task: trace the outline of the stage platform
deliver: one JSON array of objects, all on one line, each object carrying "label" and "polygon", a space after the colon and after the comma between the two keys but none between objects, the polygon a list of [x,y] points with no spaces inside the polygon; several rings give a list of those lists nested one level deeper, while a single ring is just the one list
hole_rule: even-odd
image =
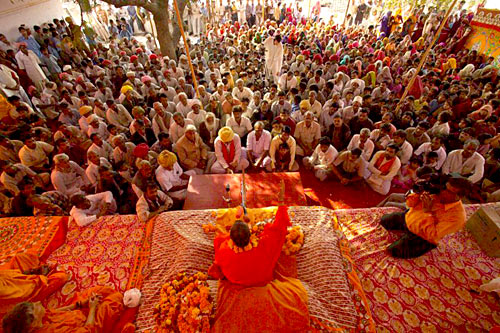
[{"label": "stage platform", "polygon": [[[278,205],[278,194],[280,190],[280,183],[283,179],[286,188],[284,200],[286,205],[291,206],[307,206],[307,201],[299,172],[290,172],[288,173],[259,173],[245,174],[247,208],[260,208]],[[183,209],[188,210],[214,209],[221,208],[228,208],[228,203],[222,198],[227,196],[226,187],[229,183],[231,200],[230,207],[237,207],[241,202],[241,188],[242,174],[211,174],[209,175],[196,175],[191,177],[188,185],[187,194]]]},{"label": "stage platform", "polygon": [[[379,225],[381,215],[397,210],[392,208],[330,210],[322,207],[290,207],[293,224],[301,224],[305,230],[305,246],[297,255],[298,276],[304,283],[310,295],[309,302],[314,324],[318,330],[369,331],[390,332],[485,332],[500,324],[500,303],[497,295],[478,291],[481,284],[500,276],[500,258],[486,257],[468,231],[463,230],[444,238],[436,249],[417,259],[405,260],[391,258],[384,249],[400,235],[394,232],[388,232]],[[70,222],[65,236],[67,218],[55,217],[34,218],[30,217],[0,219],[0,263],[18,252],[32,249],[71,274],[71,279],[63,288],[43,303],[51,307],[63,305],[76,291],[97,285],[109,285],[121,291],[134,287],[140,288],[144,296],[136,322],[139,332],[153,327],[151,312],[162,284],[169,277],[181,270],[194,271],[207,269],[213,258],[213,236],[205,234],[200,225],[215,221],[224,210],[190,210],[167,212],[145,224],[139,222],[135,216],[106,216],[87,227],[80,228]],[[481,205],[466,205],[467,217],[471,216]],[[216,292],[216,281],[211,281],[212,293]],[[129,314],[135,316],[136,309]],[[225,184],[221,181],[222,190]]]}]

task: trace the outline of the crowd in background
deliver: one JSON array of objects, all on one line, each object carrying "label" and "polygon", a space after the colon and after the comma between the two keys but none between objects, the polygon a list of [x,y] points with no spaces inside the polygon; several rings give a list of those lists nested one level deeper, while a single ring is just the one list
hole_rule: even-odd
[{"label": "crowd in background", "polygon": [[[190,15],[191,35],[200,37],[189,47],[198,88],[196,92],[184,46],[177,48],[177,60],[161,55],[152,37],[148,35],[144,44],[132,36],[145,27],[133,6],[114,19],[106,18],[110,40],[104,40],[87,24],[77,25],[69,18],[35,26],[20,25],[18,39],[12,42],[0,34],[0,154],[2,211],[4,215],[71,215],[79,225],[87,225],[103,214],[138,214],[142,221],[169,209],[181,209],[190,175],[203,173],[280,172],[310,169],[320,181],[331,181],[387,194],[391,188],[410,189],[421,180],[429,180],[437,174],[459,173],[475,186],[468,199],[475,202],[500,200],[500,154],[499,139],[500,92],[494,60],[464,48],[473,15],[460,8],[454,11],[421,70],[416,73],[421,57],[441,23],[442,10],[416,8],[409,14],[386,12],[375,25],[338,25],[302,15],[300,9],[279,5],[280,10],[265,12],[270,5],[251,2],[224,7],[216,26],[205,25],[196,18],[204,13],[203,4],[193,3],[186,10]],[[414,83],[405,98],[400,100],[415,73]]]}]

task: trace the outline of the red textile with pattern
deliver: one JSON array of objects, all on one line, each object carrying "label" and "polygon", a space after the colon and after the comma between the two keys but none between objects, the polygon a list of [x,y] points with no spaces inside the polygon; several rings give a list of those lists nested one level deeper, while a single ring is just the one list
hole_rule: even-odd
[{"label": "red textile with pattern", "polygon": [[58,307],[65,304],[73,297],[75,293],[97,285],[113,287],[117,291],[123,292],[127,290],[127,286],[134,266],[134,261],[143,241],[144,229],[145,225],[138,220],[136,216],[104,216],[86,227],[78,227],[75,222],[70,222],[67,235],[66,243],[48,257],[47,263],[57,264],[59,269],[70,274],[71,278],[62,289],[50,297],[45,303],[51,308]]},{"label": "red textile with pattern", "polygon": [[[380,216],[398,210],[393,208],[374,208],[369,209],[344,210],[336,212],[345,234],[351,245],[351,254],[366,296],[378,331],[383,332],[459,332],[488,330],[500,323],[500,303],[492,293],[475,292],[481,284],[499,276],[500,272],[500,258],[492,258],[485,255],[470,234],[465,230],[447,236],[440,241],[437,248],[416,259],[407,260],[391,258],[384,249],[399,237],[401,233],[389,232],[379,225]],[[466,211],[469,218],[480,205],[467,205]]]}]

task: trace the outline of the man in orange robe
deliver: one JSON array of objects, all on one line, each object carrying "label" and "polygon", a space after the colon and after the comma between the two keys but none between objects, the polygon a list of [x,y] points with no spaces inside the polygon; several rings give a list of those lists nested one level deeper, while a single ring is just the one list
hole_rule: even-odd
[{"label": "man in orange robe", "polygon": [[306,332],[309,328],[309,314],[307,304],[307,293],[301,282],[297,279],[284,276],[275,270],[287,233],[287,227],[291,225],[286,206],[280,206],[276,214],[273,224],[267,224],[262,232],[257,246],[249,250],[237,253],[230,247],[230,241],[242,249],[248,245],[250,240],[250,231],[248,225],[242,221],[236,221],[231,230],[230,235],[220,234],[214,239],[215,261],[209,270],[209,274],[220,279],[217,298],[217,310],[213,332]]},{"label": "man in orange robe", "polygon": [[38,257],[35,253],[18,253],[12,258],[10,262],[0,267],[0,319],[16,304],[25,301],[36,302],[46,298],[59,289],[66,283],[69,277],[66,273],[61,272],[57,272],[45,265],[41,265]]},{"label": "man in orange robe", "polygon": [[[87,290],[76,296],[70,305],[55,310],[45,309],[40,302],[24,302],[17,305],[3,318],[3,327],[4,333],[17,332],[31,332],[35,333],[42,332],[61,333],[72,332],[77,333],[96,332],[113,332],[118,323],[124,310],[123,299],[123,295],[109,287],[102,287],[98,286]],[[121,331],[122,333],[135,331],[135,327],[131,324],[127,324]]]}]

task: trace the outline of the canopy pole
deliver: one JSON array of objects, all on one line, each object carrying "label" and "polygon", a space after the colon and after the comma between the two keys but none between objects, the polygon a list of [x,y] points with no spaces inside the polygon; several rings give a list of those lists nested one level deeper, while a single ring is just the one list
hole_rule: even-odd
[{"label": "canopy pole", "polygon": [[424,53],[416,70],[416,71],[410,80],[395,110],[395,114],[398,115],[402,104],[409,92],[415,81],[417,76],[422,68],[433,46],[436,42],[439,37],[441,32],[449,17],[451,12],[458,0],[454,0],[448,9],[446,14],[434,36],[430,44]]},{"label": "canopy pole", "polygon": [[183,25],[183,24],[178,7],[177,0],[174,0],[173,2],[178,22],[179,27],[184,43],[184,45],[191,73],[194,87],[196,94],[198,98],[200,97],[198,89],[198,85],[196,77],[192,63],[190,55],[188,43],[184,32]]}]

